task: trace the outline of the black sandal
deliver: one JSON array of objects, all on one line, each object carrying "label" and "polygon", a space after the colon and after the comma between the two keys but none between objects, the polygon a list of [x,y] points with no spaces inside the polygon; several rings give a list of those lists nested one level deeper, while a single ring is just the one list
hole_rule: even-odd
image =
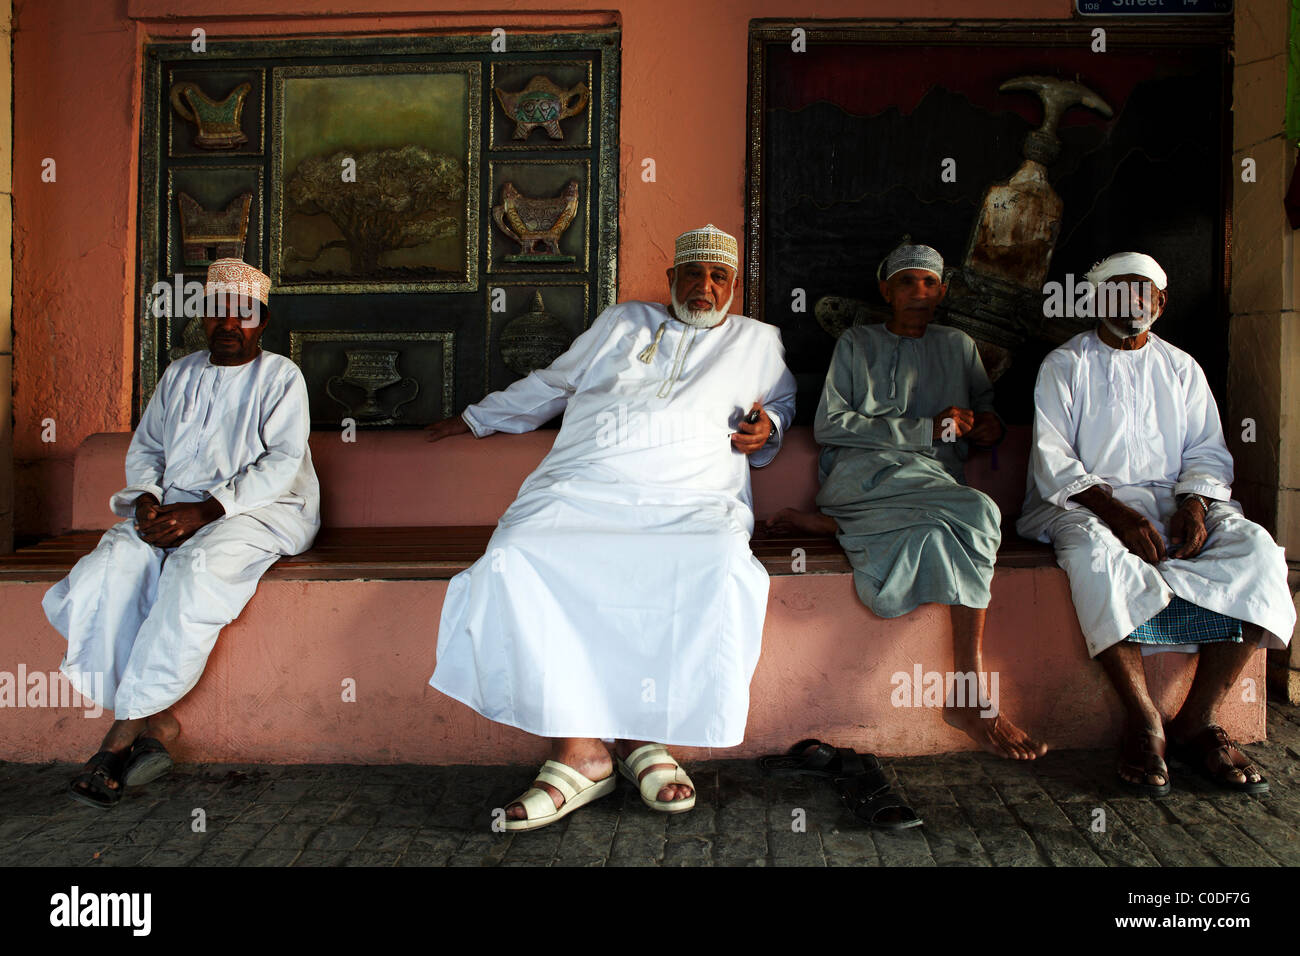
[{"label": "black sandal", "polygon": [[169,772],[175,763],[163,743],[155,738],[142,736],[136,739],[132,747],[122,775],[122,783],[127,786],[140,786],[151,782]]},{"label": "black sandal", "polygon": [[[758,757],[758,766],[763,772],[778,776],[812,776],[830,779],[847,776],[862,770],[861,763],[853,749],[837,748],[816,739],[805,739],[795,744],[784,754]],[[810,747],[816,747],[812,752],[805,753]]]},{"label": "black sandal", "polygon": [[[859,755],[850,750],[859,772],[835,779],[835,785],[846,807],[855,817],[873,827],[884,830],[900,830],[922,826],[924,822],[901,796],[892,791],[879,760],[874,754]],[[889,811],[896,811],[894,819],[881,819]]]},{"label": "black sandal", "polygon": [[[1124,787],[1141,795],[1152,797],[1165,797],[1172,791],[1171,777],[1165,759],[1166,741],[1142,729],[1126,730],[1121,745],[1120,761],[1116,776]],[[1145,776],[1157,775],[1165,777],[1165,784],[1153,784],[1145,782]],[[1143,780],[1133,781],[1119,773],[1119,768],[1140,776]]]},{"label": "black sandal", "polygon": [[[1207,780],[1225,790],[1249,794],[1268,793],[1270,785],[1237,742],[1230,738],[1223,728],[1211,723],[1188,740],[1170,740],[1170,748],[1174,756],[1188,764]],[[1234,750],[1248,761],[1243,765],[1232,763],[1230,767],[1220,764],[1217,770],[1211,770],[1208,764],[1209,758],[1222,750]],[[1246,775],[1254,773],[1261,777],[1258,781],[1237,781],[1230,778],[1229,774],[1232,769],[1240,770]]]},{"label": "black sandal", "polygon": [[[91,757],[82,771],[68,784],[68,793],[74,800],[101,810],[111,810],[121,800],[123,788],[122,775],[127,751],[117,752],[102,750]],[[119,784],[115,789],[107,785],[114,780]]]}]

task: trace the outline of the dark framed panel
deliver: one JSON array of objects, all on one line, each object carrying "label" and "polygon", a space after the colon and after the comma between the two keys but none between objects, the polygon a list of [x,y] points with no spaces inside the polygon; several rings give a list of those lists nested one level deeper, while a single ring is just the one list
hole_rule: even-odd
[{"label": "dark framed panel", "polygon": [[[809,422],[818,402],[835,339],[846,325],[888,318],[874,273],[881,259],[905,234],[939,248],[949,269],[950,289],[940,320],[961,327],[979,341],[987,364],[1000,367],[998,409],[1013,423],[1029,420],[1036,369],[1045,353],[1091,322],[1043,315],[1043,284],[1081,276],[1103,255],[1128,249],[1147,251],[1161,261],[1170,276],[1171,304],[1156,332],[1199,358],[1221,402],[1226,384],[1228,250],[1231,194],[1230,31],[1220,22],[1160,24],[1106,21],[1106,53],[1091,52],[1093,23],[1051,21],[1003,23],[795,22],[751,21],[745,288],[747,314],[780,326],[798,387],[798,421]],[[1040,75],[1083,85],[1110,105],[1112,116],[1082,105],[1066,109],[1052,135],[1058,149],[1037,153],[1046,183],[1064,205],[1054,218],[1037,209],[1019,263],[1003,261],[993,282],[987,273],[986,194],[1024,168],[1045,113],[1042,99],[1031,91],[998,89],[1006,80]],[[806,30],[806,52],[792,50],[792,30]]]},{"label": "dark framed panel", "polygon": [[[270,320],[263,347],[296,358],[307,377],[316,427],[337,427],[349,407],[358,425],[413,428],[454,412],[518,377],[521,360],[562,336],[539,335],[535,315],[502,339],[505,322],[528,317],[531,295],[539,289],[569,339],[615,300],[617,270],[619,30],[577,33],[511,34],[508,53],[493,53],[483,35],[257,39],[211,42],[200,55],[186,43],[147,44],[144,58],[138,268],[139,339],[136,414],[145,406],[167,362],[204,346],[200,324],[169,299],[177,281],[201,284],[210,259],[236,251],[272,277]],[[539,222],[572,180],[580,196],[570,221]],[[489,299],[492,287],[510,287],[510,313],[494,316]],[[520,196],[504,203],[492,170],[507,172]],[[353,159],[353,180],[327,175],[344,159]],[[366,203],[361,215],[340,210],[345,201]],[[493,206],[500,206],[510,233],[494,222]],[[521,305],[514,287],[532,289]],[[363,217],[389,216],[377,225]]]}]

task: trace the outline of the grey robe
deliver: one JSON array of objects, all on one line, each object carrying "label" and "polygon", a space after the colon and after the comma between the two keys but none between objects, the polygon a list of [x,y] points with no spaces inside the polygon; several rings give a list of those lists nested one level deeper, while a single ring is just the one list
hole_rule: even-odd
[{"label": "grey robe", "polygon": [[815,420],[814,435],[820,445],[818,508],[838,522],[838,539],[853,566],[856,589],[862,601],[881,617],[898,617],[927,602],[987,608],[995,558],[1000,541],[1000,512],[990,497],[964,484],[962,463],[967,454],[967,441],[933,441],[933,418],[949,405],[992,412],[994,392],[972,339],[955,328],[931,324],[921,338],[900,337],[880,324],[848,328],[838,341]]}]

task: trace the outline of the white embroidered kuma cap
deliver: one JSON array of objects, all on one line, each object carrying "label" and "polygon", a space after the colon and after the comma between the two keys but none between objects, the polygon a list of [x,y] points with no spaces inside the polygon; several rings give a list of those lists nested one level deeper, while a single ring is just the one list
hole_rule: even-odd
[{"label": "white embroidered kuma cap", "polygon": [[726,264],[739,272],[738,245],[736,238],[710,224],[700,228],[686,232],[677,237],[675,244],[674,267],[689,262],[714,262]]},{"label": "white embroidered kuma cap", "polygon": [[932,272],[942,283],[944,264],[941,254],[933,248],[927,245],[910,243],[910,237],[905,237],[904,241],[894,248],[883,261],[877,271],[877,278],[885,282],[896,273],[909,269],[917,269]]},{"label": "white embroidered kuma cap", "polygon": [[1114,254],[1094,264],[1084,278],[1095,287],[1117,275],[1140,275],[1150,279],[1158,290],[1165,290],[1168,282],[1166,273],[1153,257],[1139,252],[1124,252]]},{"label": "white embroidered kuma cap", "polygon": [[269,293],[271,281],[267,275],[242,260],[234,258],[217,259],[209,266],[205,288],[205,299],[217,295],[235,293],[255,299],[264,306],[268,306]]}]

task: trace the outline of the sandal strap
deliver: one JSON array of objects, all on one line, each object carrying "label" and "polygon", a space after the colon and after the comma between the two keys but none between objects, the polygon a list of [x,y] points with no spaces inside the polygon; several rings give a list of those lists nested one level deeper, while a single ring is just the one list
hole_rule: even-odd
[{"label": "sandal strap", "polygon": [[543,765],[536,778],[554,787],[560,791],[566,803],[579,793],[595,785],[595,783],[571,767],[557,761],[548,759]]},{"label": "sandal strap", "polygon": [[676,766],[677,762],[663,744],[646,744],[630,753],[624,761],[633,774],[639,777],[641,771],[648,766],[663,763],[670,763]]},{"label": "sandal strap", "polygon": [[527,820],[534,820],[557,812],[553,799],[546,791],[533,787],[510,803],[518,803],[524,807]]}]

